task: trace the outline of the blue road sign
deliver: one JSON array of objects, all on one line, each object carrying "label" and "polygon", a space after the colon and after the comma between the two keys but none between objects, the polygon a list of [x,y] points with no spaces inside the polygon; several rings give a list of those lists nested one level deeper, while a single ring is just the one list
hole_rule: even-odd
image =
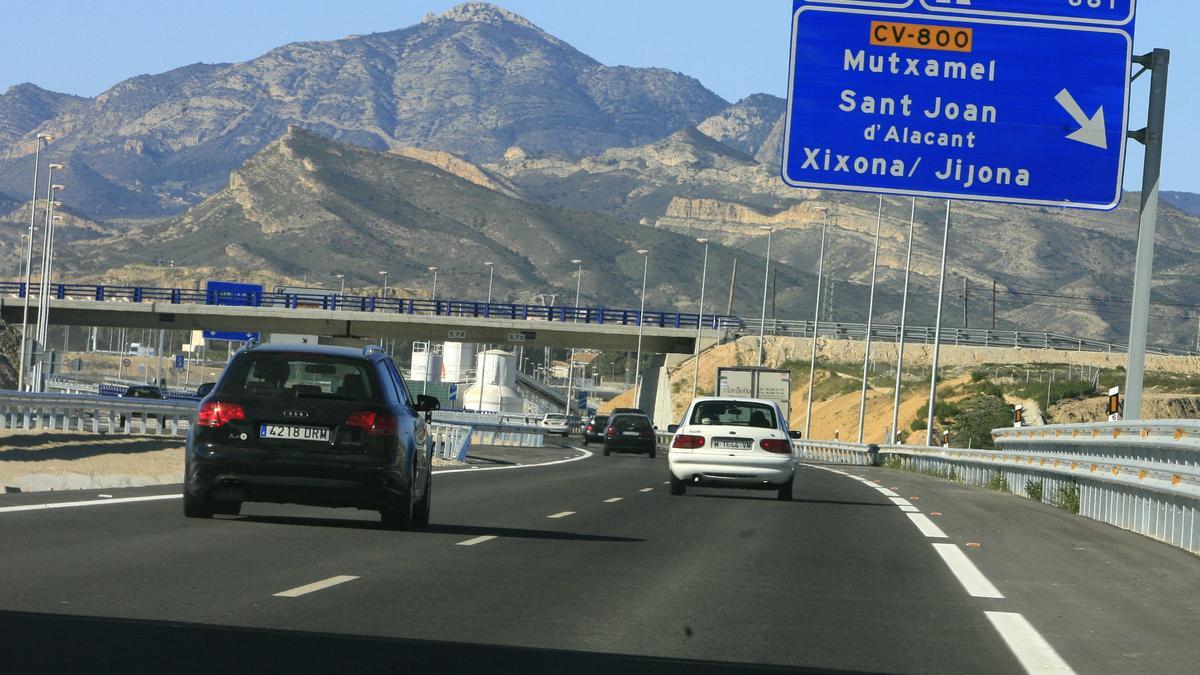
[{"label": "blue road sign", "polygon": [[[206,281],[206,304],[238,306],[260,306],[262,301],[263,285],[232,282]],[[205,331],[202,336],[206,339],[244,342],[253,339],[260,339],[260,334],[256,332]]]},{"label": "blue road sign", "polygon": [[[1127,125],[1133,24],[1131,0],[1103,0],[1105,11],[1086,12],[1068,0],[1056,4],[1032,0],[913,0],[825,4],[795,0],[789,106],[782,176],[790,186],[1098,209],[1114,209],[1120,201]],[[1054,19],[1030,19],[1038,8]]]},{"label": "blue road sign", "polygon": [[456,401],[458,393],[458,386],[455,382],[448,385],[448,401]]},{"label": "blue road sign", "polygon": [[185,356],[182,354],[175,355],[174,364],[175,369],[181,370],[185,368]]}]

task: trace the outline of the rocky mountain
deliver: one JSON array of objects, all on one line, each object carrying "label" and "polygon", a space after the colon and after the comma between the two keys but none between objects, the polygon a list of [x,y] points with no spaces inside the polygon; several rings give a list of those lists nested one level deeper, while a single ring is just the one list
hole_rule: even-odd
[{"label": "rocky mountain", "polygon": [[729,105],[693,78],[662,69],[605,66],[515,14],[483,2],[468,2],[405,29],[328,41],[292,43],[240,64],[196,64],[164,73],[131,77],[92,99],[79,99],[21,84],[0,99],[0,192],[22,196],[30,183],[35,133],[48,131],[58,137],[49,151],[54,160],[67,162],[73,199],[93,217],[156,215],[184,210],[220,188],[231,171],[294,124],[329,137],[375,149],[410,147],[452,152],[474,161],[497,160],[513,145],[537,153],[585,156],[613,147],[642,144],[703,121]]},{"label": "rocky mountain", "polygon": [[786,103],[784,99],[767,94],[756,94],[745,98],[703,121],[696,127],[700,132],[722,143],[751,156],[756,156],[760,151],[767,150],[771,136],[785,114]]},{"label": "rocky mountain", "polygon": [[[868,284],[878,198],[869,195],[791,189],[778,180],[778,160],[764,162],[690,128],[662,140],[634,148],[616,148],[582,160],[532,157],[515,151],[487,168],[504,176],[533,199],[558,206],[599,209],[657,228],[706,237],[760,255],[766,247],[764,226],[774,228],[772,258],[804,270],[816,269],[822,207],[829,209],[831,226],[826,264],[834,287],[830,318],[849,321],[865,319],[865,308],[839,298],[838,283]],[[1110,213],[961,202],[954,205],[949,264],[948,325],[963,325],[963,304],[971,326],[991,326],[992,283],[997,285],[997,325],[1122,341],[1127,338],[1128,304],[1137,228],[1136,193],[1119,209]],[[1199,295],[1200,245],[1189,233],[1200,227],[1200,219],[1165,203],[1160,213],[1152,333],[1158,344],[1194,344],[1197,319],[1190,306]],[[928,319],[934,314],[944,203],[919,199],[916,215],[918,224],[913,263],[915,295],[909,307]],[[911,200],[885,197],[879,283],[893,293],[902,287],[905,247]],[[750,134],[733,131],[738,126],[716,122],[739,118],[732,113],[707,120],[703,126],[747,150],[756,150]],[[899,302],[881,301],[878,308],[884,320],[898,320]],[[756,154],[772,142],[769,133],[758,147]]]},{"label": "rocky mountain", "polygon": [[[585,260],[581,302],[614,307],[635,307],[643,269],[637,248],[650,249],[648,307],[695,310],[700,283],[702,248],[689,236],[658,228],[649,228],[608,215],[530,203],[413,158],[336,142],[294,127],[231,174],[226,187],[172,221],[66,247],[61,268],[73,278],[140,283],[167,281],[188,286],[208,278],[314,285],[333,283],[333,274],[345,274],[348,288],[374,293],[379,285],[378,270],[388,270],[390,287],[405,296],[428,297],[431,280],[427,265],[439,266],[438,297],[482,299],[487,291],[488,273],[482,261],[495,261],[495,298],[529,303],[536,292],[559,293],[559,303],[574,301],[575,257]],[[725,311],[733,257],[739,260],[734,312],[758,314],[764,273],[762,257],[715,245],[710,250],[708,311]],[[791,268],[779,272],[777,301],[780,312],[798,312],[816,282],[810,270]],[[846,296],[863,301],[863,288],[849,287]],[[476,175],[462,160],[448,165]]]},{"label": "rocky mountain", "polygon": [[1176,191],[1166,191],[1159,194],[1161,198],[1177,208],[1185,212],[1195,216],[1200,216],[1200,194]]}]

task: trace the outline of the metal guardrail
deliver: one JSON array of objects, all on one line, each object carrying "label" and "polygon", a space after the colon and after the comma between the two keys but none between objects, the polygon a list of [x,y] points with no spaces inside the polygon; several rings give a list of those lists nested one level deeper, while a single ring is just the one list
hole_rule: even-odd
[{"label": "metal guardrail", "polygon": [[[1135,532],[1198,554],[1200,549],[1200,422],[1188,419],[1048,426],[994,430],[997,451],[915,446],[877,446],[882,462],[970,484],[998,489],[1062,507],[1083,516]],[[866,445],[808,442],[801,445],[799,456],[809,460],[864,465],[872,463]]]},{"label": "metal guardrail", "polygon": [[[0,391],[0,429],[9,429],[186,436],[197,410],[197,402],[128,398],[87,394],[61,394]],[[442,458],[464,460],[471,443],[528,447],[544,447],[546,430],[536,425],[504,423],[501,419],[476,421],[436,421],[430,425],[435,453]]]},{"label": "metal guardrail", "polygon": [[[716,315],[702,317],[698,314],[598,307],[579,307],[505,303],[347,295],[333,292],[326,294],[305,294],[262,292],[235,293],[172,288],[77,284],[51,284],[50,297],[61,300],[80,300],[102,302],[157,302],[175,304],[244,306],[295,309],[312,309],[501,319],[506,320],[532,320],[594,324],[642,325],[666,328],[696,328],[702,322],[706,329],[735,329],[743,323],[739,317]],[[23,282],[0,282],[0,293],[23,298],[27,290]]]},{"label": "metal guardrail", "polygon": [[0,392],[0,428],[9,429],[119,433],[133,433],[176,436],[185,436],[197,409],[196,402],[125,398],[91,395],[16,392]]},{"label": "metal guardrail", "polygon": [[[1126,353],[1127,345],[1048,332],[978,329],[942,326],[941,344],[986,347],[1044,349],[1112,353]],[[864,341],[866,334],[866,324],[822,321],[816,324],[817,336],[825,338]],[[811,338],[814,331],[814,321],[767,320],[765,332],[769,334]],[[935,328],[924,326],[905,326],[904,337],[906,343],[933,344],[935,337]],[[871,332],[872,340],[897,343],[900,333],[899,325],[873,324]],[[1163,355],[1197,355],[1195,351],[1161,347],[1147,346],[1147,352]],[[756,334],[762,324],[760,319],[746,318],[744,322],[744,330]]]}]

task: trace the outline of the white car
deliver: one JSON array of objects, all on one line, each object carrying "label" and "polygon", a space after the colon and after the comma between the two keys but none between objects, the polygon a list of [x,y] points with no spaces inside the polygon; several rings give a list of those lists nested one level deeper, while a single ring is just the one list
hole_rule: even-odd
[{"label": "white car", "polygon": [[565,437],[569,435],[569,427],[567,419],[564,414],[552,413],[544,414],[540,424],[548,433],[560,434]]},{"label": "white car", "polygon": [[762,399],[698,398],[688,408],[680,426],[671,430],[674,434],[668,456],[671,495],[683,495],[688,485],[709,487],[777,490],[779,500],[791,500],[796,462],[791,439],[784,416],[776,402]]}]

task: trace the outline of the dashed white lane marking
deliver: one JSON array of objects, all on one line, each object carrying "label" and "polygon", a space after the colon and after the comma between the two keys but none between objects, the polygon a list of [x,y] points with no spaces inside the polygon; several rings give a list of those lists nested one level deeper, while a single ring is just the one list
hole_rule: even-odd
[{"label": "dashed white lane marking", "polygon": [[934,543],[934,548],[969,595],[974,597],[1000,599],[1005,598],[978,569],[957,545],[948,543]]},{"label": "dashed white lane marking", "polygon": [[624,498],[618,497],[614,497],[604,500],[603,499],[604,503],[613,503],[621,501]]},{"label": "dashed white lane marking", "polygon": [[573,511],[564,511],[558,513],[547,516],[548,519],[560,519],[577,513]]},{"label": "dashed white lane marking", "polygon": [[155,495],[120,498],[113,498],[68,502],[62,502],[34,504],[4,507],[0,507],[0,513],[64,508],[81,507],[137,502],[142,502],[177,499],[182,498],[182,493],[165,495]]},{"label": "dashed white lane marking", "polygon": [[926,537],[933,538],[947,538],[947,535],[925,515],[920,513],[906,513],[908,517],[913,523]]},{"label": "dashed white lane marking", "polygon": [[896,505],[901,507],[908,506],[912,506],[911,502],[904,498],[900,497],[891,497],[890,500],[892,502]]},{"label": "dashed white lane marking", "polygon": [[877,491],[881,493],[881,494],[890,498],[893,497],[898,497],[899,495],[893,491],[889,489],[879,487],[881,488],[876,488]]},{"label": "dashed white lane marking", "polygon": [[643,488],[638,491],[644,493],[648,492],[653,491],[654,488]]},{"label": "dashed white lane marking", "polygon": [[1071,668],[1023,615],[1017,613],[985,611],[987,617],[1028,673],[1047,674],[1070,674],[1074,672]]},{"label": "dashed white lane marking", "polygon": [[583,460],[593,456],[592,452],[572,446],[567,446],[581,453],[580,455],[566,459],[530,464],[485,467],[462,469],[457,469],[435,470],[431,472],[435,475],[441,475],[471,473],[490,471],[534,468],[539,467],[563,464]]},{"label": "dashed white lane marking", "polygon": [[357,576],[340,575],[274,594],[274,597],[281,597],[294,598],[357,579]]},{"label": "dashed white lane marking", "polygon": [[466,540],[457,543],[456,545],[463,546],[472,546],[499,538],[495,535],[482,535]]}]

